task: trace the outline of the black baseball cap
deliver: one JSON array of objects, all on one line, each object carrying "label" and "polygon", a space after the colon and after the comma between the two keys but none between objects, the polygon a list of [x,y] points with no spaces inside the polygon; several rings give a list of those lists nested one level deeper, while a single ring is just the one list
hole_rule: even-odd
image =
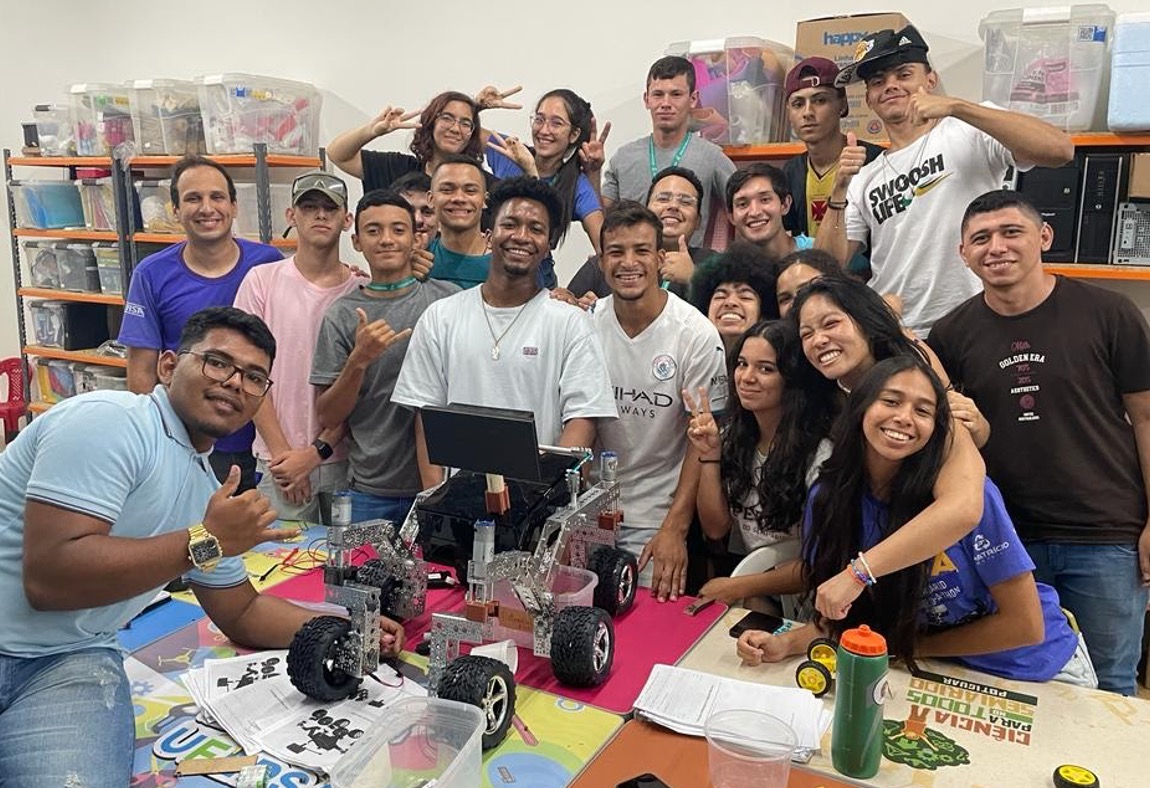
[{"label": "black baseball cap", "polygon": [[843,87],[853,82],[865,80],[876,72],[907,63],[917,63],[930,64],[927,55],[929,47],[915,27],[909,24],[900,30],[884,29],[863,37],[856,46],[854,61],[843,67],[835,81],[836,87]]}]

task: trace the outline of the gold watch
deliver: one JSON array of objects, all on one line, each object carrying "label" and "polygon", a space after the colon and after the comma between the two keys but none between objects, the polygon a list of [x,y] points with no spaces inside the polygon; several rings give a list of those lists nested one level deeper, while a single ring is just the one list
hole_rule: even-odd
[{"label": "gold watch", "polygon": [[189,558],[194,566],[204,572],[210,572],[214,570],[223,555],[219,540],[205,528],[202,522],[188,528],[189,535],[188,552]]}]

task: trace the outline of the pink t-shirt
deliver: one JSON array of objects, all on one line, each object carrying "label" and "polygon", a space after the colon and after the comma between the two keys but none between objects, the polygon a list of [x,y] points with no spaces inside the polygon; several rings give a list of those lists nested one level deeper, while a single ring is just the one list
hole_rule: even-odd
[{"label": "pink t-shirt", "polygon": [[[309,380],[317,335],[325,312],[332,303],[367,281],[355,271],[343,284],[321,289],[306,279],[297,268],[294,256],[281,261],[258,266],[246,275],[238,290],[234,304],[238,308],[261,317],[270,329],[277,343],[276,357],[270,374],[274,384],[268,395],[272,398],[279,423],[289,444],[294,448],[308,446],[321,432],[315,406],[316,393]],[[266,460],[271,458],[266,442],[258,432],[252,448],[256,457]],[[337,447],[330,461],[340,460],[347,454],[343,444]]]}]

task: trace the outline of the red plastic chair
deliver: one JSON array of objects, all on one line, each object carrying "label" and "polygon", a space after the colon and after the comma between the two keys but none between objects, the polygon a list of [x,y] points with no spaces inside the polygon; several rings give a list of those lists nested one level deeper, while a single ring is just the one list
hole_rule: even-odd
[{"label": "red plastic chair", "polygon": [[20,358],[8,358],[0,362],[0,377],[7,378],[7,395],[4,401],[0,403],[0,417],[8,434],[16,434],[20,428],[20,419],[26,414],[26,405],[24,396],[23,365]]}]

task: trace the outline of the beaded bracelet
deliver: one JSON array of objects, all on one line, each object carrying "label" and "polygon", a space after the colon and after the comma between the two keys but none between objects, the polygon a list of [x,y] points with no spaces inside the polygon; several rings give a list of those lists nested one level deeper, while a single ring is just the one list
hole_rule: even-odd
[{"label": "beaded bracelet", "polygon": [[846,570],[848,570],[853,578],[862,586],[865,587],[868,585],[866,577],[861,572],[855,568],[853,560],[846,566]]},{"label": "beaded bracelet", "polygon": [[865,557],[864,553],[860,551],[857,558],[861,563],[869,580],[871,585],[877,583],[877,578],[874,574],[869,565],[869,563]]}]

